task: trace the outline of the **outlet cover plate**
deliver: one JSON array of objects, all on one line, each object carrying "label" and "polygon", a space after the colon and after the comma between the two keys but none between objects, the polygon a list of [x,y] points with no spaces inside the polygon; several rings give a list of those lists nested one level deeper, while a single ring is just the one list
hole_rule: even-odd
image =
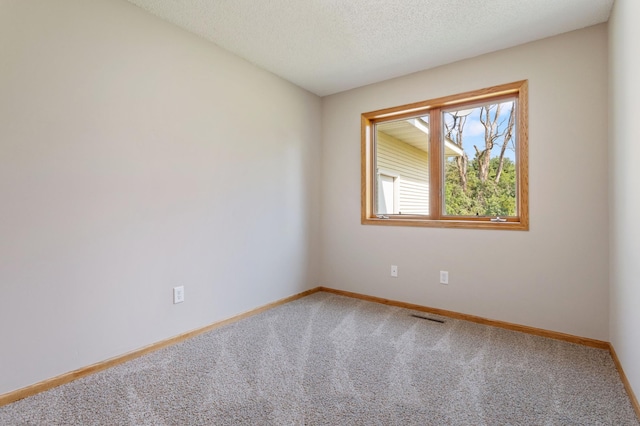
[{"label": "outlet cover plate", "polygon": [[184,286],[173,287],[173,303],[176,304],[184,302]]},{"label": "outlet cover plate", "polygon": [[448,271],[440,271],[440,283],[446,285],[449,283],[449,278]]}]

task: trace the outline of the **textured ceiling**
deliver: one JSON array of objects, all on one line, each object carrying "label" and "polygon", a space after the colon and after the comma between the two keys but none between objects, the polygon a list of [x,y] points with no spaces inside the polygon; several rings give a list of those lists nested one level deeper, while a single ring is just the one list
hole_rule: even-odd
[{"label": "textured ceiling", "polygon": [[128,0],[144,9],[166,20],[203,37],[247,60],[312,92],[322,96],[407,74],[607,21],[614,0],[268,0]]}]

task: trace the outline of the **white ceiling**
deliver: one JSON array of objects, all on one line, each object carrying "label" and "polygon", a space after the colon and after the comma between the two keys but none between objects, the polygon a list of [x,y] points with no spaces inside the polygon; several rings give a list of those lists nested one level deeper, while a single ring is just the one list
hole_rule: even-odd
[{"label": "white ceiling", "polygon": [[267,0],[128,0],[133,3],[166,20],[199,35],[261,67],[318,95],[323,96],[407,74],[607,21],[614,0]]}]

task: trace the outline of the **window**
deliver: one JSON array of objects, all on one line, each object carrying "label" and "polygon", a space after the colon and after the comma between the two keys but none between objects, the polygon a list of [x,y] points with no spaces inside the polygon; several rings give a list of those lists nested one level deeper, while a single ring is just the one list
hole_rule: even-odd
[{"label": "window", "polygon": [[399,175],[378,169],[376,186],[377,185],[378,190],[377,197],[377,214],[399,214],[399,197],[398,199],[399,191],[398,187],[399,181]]},{"label": "window", "polygon": [[528,230],[528,181],[527,80],[470,92],[362,114],[362,224],[368,224]]}]

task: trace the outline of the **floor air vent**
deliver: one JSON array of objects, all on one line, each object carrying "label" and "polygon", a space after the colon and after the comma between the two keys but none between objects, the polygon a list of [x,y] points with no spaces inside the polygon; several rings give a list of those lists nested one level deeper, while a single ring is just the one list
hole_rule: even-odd
[{"label": "floor air vent", "polygon": [[411,316],[417,318],[439,323],[444,324],[445,322],[444,320],[436,319],[437,318],[432,318],[415,314],[411,314]]}]

